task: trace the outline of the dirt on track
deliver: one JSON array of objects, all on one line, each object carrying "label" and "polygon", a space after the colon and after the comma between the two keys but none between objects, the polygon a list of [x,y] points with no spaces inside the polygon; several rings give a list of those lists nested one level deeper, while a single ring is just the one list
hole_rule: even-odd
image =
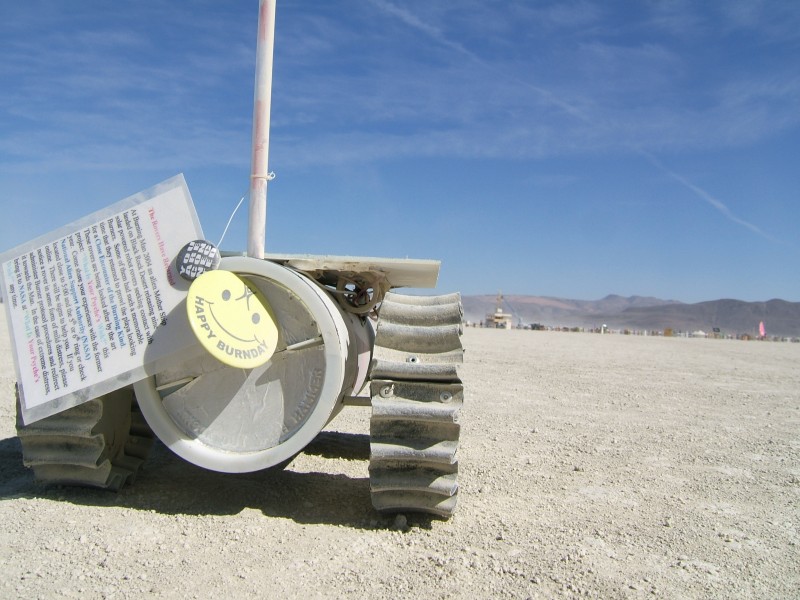
[{"label": "dirt on track", "polygon": [[465,404],[462,414],[459,509],[449,522],[411,514],[404,519],[378,516],[370,505],[367,465],[369,409],[347,409],[285,472],[227,475],[205,471],[182,461],[159,444],[135,484],[119,493],[39,485],[23,466],[14,430],[13,366],[3,323],[0,344],[0,598],[218,598],[222,597],[339,598],[800,598],[800,344],[471,329],[465,330]]}]

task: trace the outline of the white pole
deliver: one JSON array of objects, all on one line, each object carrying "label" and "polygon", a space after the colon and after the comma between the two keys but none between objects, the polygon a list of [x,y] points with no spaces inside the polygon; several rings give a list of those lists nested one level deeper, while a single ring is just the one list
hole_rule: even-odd
[{"label": "white pole", "polygon": [[266,219],[267,184],[269,179],[268,162],[272,76],[275,18],[276,0],[259,0],[259,10],[254,104],[249,216],[248,245],[248,257],[264,258]]}]

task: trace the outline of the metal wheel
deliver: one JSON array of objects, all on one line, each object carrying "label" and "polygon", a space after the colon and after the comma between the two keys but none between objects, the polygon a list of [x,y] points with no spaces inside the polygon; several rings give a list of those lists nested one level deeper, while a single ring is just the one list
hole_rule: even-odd
[{"label": "metal wheel", "polygon": [[196,465],[221,472],[248,472],[272,467],[289,461],[311,441],[335,413],[343,396],[351,393],[356,384],[358,356],[351,349],[361,346],[355,339],[363,325],[357,316],[343,313],[324,289],[308,278],[286,267],[254,258],[223,258],[219,267],[245,278],[262,293],[273,313],[279,333],[278,349],[266,364],[252,369],[239,369],[226,366],[201,350],[181,365],[134,384],[145,417],[157,436],[177,454]]},{"label": "metal wheel", "polygon": [[459,294],[430,297],[417,297],[388,293],[381,304],[370,376],[372,397],[370,479],[373,506],[381,512],[425,512],[448,518],[455,512],[458,490],[458,464],[456,454],[460,436],[459,412],[463,402],[463,386],[457,374],[457,366],[463,362],[463,351],[460,339],[462,312]]},{"label": "metal wheel", "polygon": [[28,425],[22,423],[17,394],[17,433],[21,441],[24,465],[33,469],[36,479],[47,483],[67,484],[117,490],[134,479],[148,455],[153,443],[153,435],[138,409],[132,388],[128,387],[105,395]]}]

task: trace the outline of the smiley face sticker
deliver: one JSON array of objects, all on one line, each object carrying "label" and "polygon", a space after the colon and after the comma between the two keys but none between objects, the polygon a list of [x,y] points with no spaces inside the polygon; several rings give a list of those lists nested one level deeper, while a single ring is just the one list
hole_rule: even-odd
[{"label": "smiley face sticker", "polygon": [[187,311],[191,328],[203,347],[216,358],[227,365],[238,368],[255,368],[268,362],[277,347],[278,331],[266,301],[261,294],[233,272],[221,270],[213,270],[201,274],[190,287],[187,299]]}]

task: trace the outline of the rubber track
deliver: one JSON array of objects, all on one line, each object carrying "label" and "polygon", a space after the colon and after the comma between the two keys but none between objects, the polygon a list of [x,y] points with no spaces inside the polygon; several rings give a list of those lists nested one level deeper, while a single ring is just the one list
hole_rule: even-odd
[{"label": "rubber track", "polygon": [[27,425],[22,424],[18,402],[17,433],[22,446],[23,464],[33,470],[36,479],[48,483],[95,487],[117,491],[134,479],[148,455],[153,444],[153,435],[136,404],[132,388],[124,388]]},{"label": "rubber track", "polygon": [[459,294],[430,297],[419,297],[388,293],[381,304],[370,371],[372,406],[370,429],[371,453],[369,471],[373,506],[381,512],[425,512],[448,518],[455,512],[458,492],[458,464],[456,456],[460,434],[459,411],[463,403],[463,386],[456,369],[463,361],[463,350],[460,339],[463,313]]}]

